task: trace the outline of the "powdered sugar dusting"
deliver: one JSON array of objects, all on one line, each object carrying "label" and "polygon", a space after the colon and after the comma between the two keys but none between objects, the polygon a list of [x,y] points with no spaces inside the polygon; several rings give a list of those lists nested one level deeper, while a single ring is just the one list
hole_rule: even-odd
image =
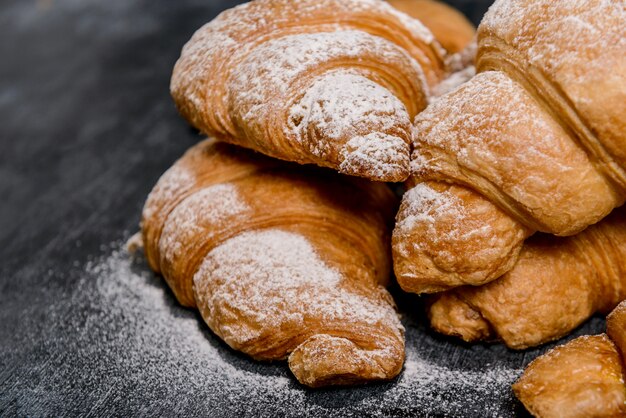
[{"label": "powdered sugar dusting", "polygon": [[590,79],[594,79],[616,60],[623,62],[626,51],[626,8],[622,1],[604,0],[569,0],[565,8],[561,2],[547,1],[500,0],[490,7],[481,24],[482,30],[492,32],[504,39],[525,56],[528,62],[549,73],[553,73],[562,84],[584,83]]},{"label": "powdered sugar dusting", "polygon": [[[229,392],[244,397],[253,394],[260,398],[269,396],[277,391],[289,390],[293,380],[286,373],[270,374],[264,373],[262,364],[253,363],[246,368],[238,367],[226,358],[233,357],[226,347],[208,332],[197,315],[191,311],[178,306],[174,297],[168,290],[164,280],[152,274],[141,258],[132,257],[125,251],[123,241],[110,244],[113,250],[108,256],[88,262],[85,268],[87,275],[78,288],[77,297],[83,300],[88,299],[93,315],[84,331],[95,334],[106,333],[99,337],[101,345],[91,350],[95,353],[103,351],[117,363],[114,368],[124,369],[124,377],[118,384],[121,390],[126,383],[137,380],[136,386],[142,386],[147,381],[158,387],[166,387],[170,390],[189,390],[186,396],[195,397],[194,393],[214,393],[214,402],[228,408],[226,401]],[[143,395],[150,400],[154,394],[147,393]],[[124,396],[130,396],[126,387]]]},{"label": "powdered sugar dusting", "polygon": [[[307,90],[303,97],[290,108],[285,134],[308,149],[312,154],[322,159],[336,159],[339,152],[341,165],[339,170],[346,173],[355,173],[365,169],[379,177],[408,167],[410,124],[409,116],[403,104],[387,89],[350,70],[338,70],[326,74],[318,78]],[[388,135],[393,131],[397,135]],[[358,167],[350,166],[358,163]]]},{"label": "powdered sugar dusting", "polygon": [[[292,35],[269,41],[255,48],[241,65],[231,80],[233,108],[237,110],[243,125],[251,132],[263,132],[273,119],[281,116],[274,113],[282,108],[276,106],[276,102],[288,102],[301,93],[291,89],[305,89],[304,95],[294,103],[287,113],[288,117],[284,133],[289,140],[298,144],[312,154],[313,161],[322,164],[326,161],[336,160],[338,152],[346,141],[355,136],[363,136],[372,131],[389,132],[395,130],[408,140],[410,125],[409,116],[403,103],[386,88],[372,81],[355,69],[349,70],[343,69],[316,76],[310,85],[301,84],[308,79],[306,73],[335,60],[359,62],[371,56],[383,66],[405,68],[414,75],[408,78],[421,80],[423,92],[428,90],[421,67],[401,49],[387,40],[358,31],[338,31],[336,32]],[[381,161],[371,161],[372,169],[385,164],[385,160],[403,158],[384,154],[383,149],[397,149],[383,146],[378,153],[383,157]],[[404,154],[408,154],[408,143],[401,149]]]},{"label": "powdered sugar dusting", "polygon": [[[392,15],[400,21],[402,25],[409,29],[414,36],[427,44],[431,44],[435,42],[434,34],[417,19],[415,19],[406,14],[399,11],[386,2],[377,0],[350,0],[345,3],[353,3],[348,5],[349,8],[356,6],[360,8],[367,6],[371,8],[379,8]],[[440,54],[444,54],[445,52],[441,46],[435,45],[440,50]]]},{"label": "powdered sugar dusting", "polygon": [[[614,205],[612,190],[604,177],[596,171],[588,156],[532,97],[518,84],[501,72],[490,71],[479,74],[457,89],[433,102],[429,108],[417,116],[415,121],[414,148],[411,169],[418,178],[436,173],[461,182],[468,182],[461,172],[461,168],[487,180],[522,206],[527,214],[550,226],[540,226],[548,232],[561,232],[558,228],[569,228],[574,224],[560,225],[564,213],[570,214],[572,222],[581,222],[584,217],[590,217],[590,223],[597,221],[594,211],[604,216]],[[587,203],[585,209],[578,206],[583,195]],[[604,200],[591,197],[601,195],[605,196]],[[575,216],[573,210],[578,210]]]},{"label": "powdered sugar dusting", "polygon": [[477,48],[476,40],[474,38],[463,50],[451,55],[446,58],[446,63],[449,73],[446,78],[432,89],[433,100],[437,97],[441,96],[455,89],[473,77],[476,73],[475,63]]},{"label": "powdered sugar dusting", "polygon": [[[244,233],[228,240],[209,252],[194,278],[195,294],[199,306],[210,306],[209,324],[219,330],[223,338],[233,346],[243,346],[251,340],[269,336],[281,329],[292,328],[305,329],[309,318],[324,318],[324,321],[334,322],[390,326],[400,330],[401,326],[392,306],[381,299],[369,298],[352,292],[339,272],[325,265],[306,238],[300,235],[280,230],[271,229]],[[246,321],[238,320],[242,315]]]},{"label": "powdered sugar dusting", "polygon": [[[92,353],[109,361],[107,367],[124,370],[124,379],[113,383],[112,392],[128,393],[128,387],[157,387],[178,394],[176,411],[191,414],[200,410],[223,416],[302,416],[304,410],[310,416],[353,417],[369,416],[378,417],[405,415],[428,416],[476,416],[487,417],[510,416],[514,413],[513,397],[510,386],[521,373],[521,369],[484,364],[482,369],[464,369],[448,359],[456,357],[449,352],[445,364],[440,356],[454,344],[426,336],[407,317],[407,356],[404,370],[399,379],[389,384],[312,392],[295,383],[285,363],[273,364],[258,362],[240,356],[219,341],[192,311],[179,307],[162,280],[151,273],[143,260],[130,258],[123,249],[123,242],[113,243],[114,251],[86,265],[87,274],[77,288],[77,299],[89,301],[90,317],[83,331],[101,341]],[[146,398],[133,403],[137,408],[167,401],[153,399],[158,393],[144,393]],[[501,352],[493,356],[522,358],[524,354]],[[131,398],[138,395],[136,391],[131,391]]]},{"label": "powdered sugar dusting", "polygon": [[464,49],[458,52],[451,55],[447,56],[446,61],[446,67],[453,73],[461,71],[475,64],[477,49],[477,45],[475,37]]},{"label": "powdered sugar dusting", "polygon": [[[255,111],[268,104],[261,101],[269,95],[285,94],[290,86],[306,72],[338,59],[360,61],[368,58],[378,61],[380,65],[392,65],[406,67],[427,87],[421,67],[401,48],[383,38],[377,37],[361,31],[346,30],[340,31],[290,35],[267,41],[253,49],[232,75],[232,87],[235,103],[245,104],[251,102],[249,111]],[[254,115],[246,115],[243,117],[251,117]]]},{"label": "powdered sugar dusting", "polygon": [[[402,208],[397,220],[394,233],[401,236],[410,236],[418,230],[424,239],[409,239],[399,240],[400,245],[395,247],[403,256],[408,257],[413,252],[408,252],[408,247],[415,251],[429,253],[436,250],[436,258],[440,260],[448,260],[447,265],[455,262],[452,260],[467,260],[470,252],[474,251],[471,257],[475,260],[499,253],[494,247],[498,247],[503,244],[497,241],[498,235],[491,224],[477,222],[466,210],[462,201],[452,193],[436,191],[424,182],[404,193]],[[473,242],[481,242],[487,244],[478,249],[473,246]],[[460,248],[465,248],[465,252],[456,252]]]},{"label": "powdered sugar dusting", "polygon": [[501,211],[487,199],[466,188],[436,184],[419,183],[404,195],[393,234],[393,243],[395,270],[398,279],[403,286],[409,286],[412,291],[430,293],[465,284],[480,285],[495,279],[512,267],[528,231]]},{"label": "powdered sugar dusting", "polygon": [[[426,106],[431,87],[439,81],[445,71],[445,54],[430,32],[422,24],[379,0],[304,0],[296,2],[284,0],[257,0],[227,11],[198,31],[184,48],[173,74],[171,90],[179,108],[189,121],[204,132],[278,158],[337,169],[343,160],[347,161],[342,172],[381,181],[401,181],[406,179],[408,166],[398,170],[397,164],[407,161],[405,157],[386,153],[398,147],[370,145],[367,159],[363,151],[351,158],[340,159],[343,146],[351,138],[382,130],[389,138],[397,136],[408,142],[410,126],[406,121],[408,112],[412,116]],[[327,106],[340,103],[343,110],[354,109],[352,119],[326,112],[313,126],[302,122],[302,108],[310,103],[296,103],[309,88],[313,89],[304,101],[321,99]],[[351,69],[352,78],[324,77],[324,72]],[[355,125],[369,125],[369,132],[349,132]],[[319,77],[330,83],[321,97]],[[293,129],[292,119],[284,120],[289,115],[299,118],[298,129]],[[364,111],[368,112],[363,120],[355,118]],[[348,84],[339,86],[340,79]],[[367,90],[368,98],[361,94]],[[384,161],[375,160],[380,155]]]},{"label": "powdered sugar dusting", "polygon": [[[412,172],[431,169],[431,163],[428,152],[422,145],[432,146],[443,149],[451,155],[456,156],[460,165],[479,171],[487,171],[492,182],[503,185],[503,177],[507,177],[514,172],[521,181],[528,179],[539,183],[543,181],[548,182],[549,178],[543,180],[527,174],[533,171],[530,167],[540,167],[543,159],[551,156],[545,150],[564,149],[563,142],[570,142],[565,135],[557,136],[552,124],[548,124],[547,117],[536,117],[539,110],[537,106],[521,87],[500,72],[488,72],[479,74],[470,81],[434,103],[430,108],[416,117],[416,139],[412,164]],[[516,134],[521,131],[534,132],[531,141],[519,141]],[[567,169],[559,159],[560,154],[552,158],[555,168]],[[506,153],[500,152],[505,143],[510,148]],[[507,93],[507,100],[496,100]],[[499,112],[492,112],[497,102]],[[549,184],[551,190],[557,185]],[[524,126],[524,130],[514,128]]]},{"label": "powdered sugar dusting", "polygon": [[[217,30],[212,31],[203,29],[203,27],[195,33],[191,41],[186,44],[183,49],[183,54],[188,57],[189,63],[185,63],[185,71],[177,71],[178,76],[172,78],[171,90],[176,91],[180,90],[184,92],[186,100],[189,100],[196,109],[205,109],[207,104],[205,94],[215,94],[216,88],[210,81],[213,74],[207,72],[216,56],[226,51],[235,49],[239,46],[238,42],[230,37],[227,33]],[[197,87],[195,83],[208,83],[208,88],[206,90]],[[209,27],[210,23],[204,26]]]},{"label": "powdered sugar dusting", "polygon": [[153,218],[155,211],[161,206],[153,204],[152,199],[158,196],[160,202],[170,202],[175,201],[175,197],[180,195],[181,190],[187,190],[195,184],[195,176],[190,172],[188,168],[180,164],[175,164],[163,174],[163,178],[167,178],[167,181],[159,181],[155,187],[154,191],[149,195],[149,203],[145,205],[144,210],[143,217],[147,219]]},{"label": "powdered sugar dusting", "polygon": [[[470,371],[464,370],[456,370],[447,366],[424,360],[417,353],[408,351],[404,371],[399,383],[413,392],[417,388],[421,389],[417,399],[426,406],[420,413],[434,413],[453,414],[457,416],[471,416],[475,415],[490,416],[501,416],[503,403],[511,399],[510,386],[521,373],[521,369],[514,369],[486,364],[483,370]],[[493,404],[482,404],[483,399],[494,398],[498,399]],[[432,407],[437,404],[444,404],[443,408]],[[450,397],[451,392],[457,396]]]},{"label": "powdered sugar dusting", "polygon": [[293,105],[289,112],[289,125],[285,128],[288,134],[293,134],[299,141],[304,141],[307,127],[314,126],[316,130],[323,131],[328,140],[338,140],[361,133],[368,133],[373,129],[381,131],[388,131],[397,126],[410,126],[409,117],[403,104],[387,89],[354,72],[347,70],[339,70],[325,74],[314,82],[307,90],[303,98]]},{"label": "powdered sugar dusting", "polygon": [[[191,195],[184,200],[170,213],[164,226],[159,245],[163,257],[167,260],[179,259],[185,252],[184,243],[195,242],[190,237],[211,231],[211,226],[217,225],[250,209],[238,192],[235,185],[228,183],[222,183],[205,188]],[[217,227],[212,230],[220,230]]]},{"label": "powdered sugar dusting", "polygon": [[[294,8],[292,0],[275,0],[271,1],[255,1],[243,4],[226,11],[197,31],[184,48],[172,81],[172,92],[183,93],[196,109],[206,109],[206,98],[221,94],[220,86],[225,84],[228,74],[224,71],[228,61],[239,61],[249,53],[255,42],[249,42],[257,37],[271,39],[270,34],[275,34],[274,38],[280,38],[289,32],[300,19],[301,32],[308,32],[307,26],[316,25],[323,31],[337,31],[355,29],[355,23],[346,18],[368,13],[380,15],[381,19],[374,27],[379,33],[382,20],[383,27],[395,23],[394,30],[403,29],[413,38],[415,45],[420,43],[433,49],[435,53],[443,57],[444,53],[435,41],[432,33],[417,20],[411,18],[380,0],[317,0],[299,1]],[[429,64],[427,56],[420,52],[419,57],[424,65]],[[297,58],[299,51],[291,50],[297,54],[291,54],[291,61]],[[274,70],[289,71],[280,66],[274,66]],[[410,58],[412,65],[417,66],[414,58]],[[379,42],[391,43],[379,37]],[[357,19],[358,23],[363,23],[363,19]],[[268,59],[276,59],[271,54]],[[323,19],[313,17],[322,15]],[[225,78],[217,81],[215,77]],[[226,109],[215,109],[222,112]],[[423,80],[423,76],[417,76]]]},{"label": "powdered sugar dusting", "polygon": [[[397,220],[396,229],[402,233],[402,231],[411,231],[418,225],[425,225],[427,229],[432,229],[437,220],[443,217],[452,221],[459,220],[465,217],[462,203],[451,194],[446,194],[438,192],[433,189],[425,183],[421,183],[412,188],[405,193],[402,200],[406,203],[404,209],[402,218]],[[451,229],[452,239],[458,239],[458,229],[453,227]],[[419,248],[423,243],[420,242],[411,243]],[[432,231],[429,235],[433,235],[433,239],[438,239],[437,234],[431,234],[436,231]]]},{"label": "powdered sugar dusting", "polygon": [[[432,44],[435,40],[433,34],[418,20],[414,19],[392,7],[384,1],[378,0],[300,0],[296,9],[290,4],[293,0],[275,0],[271,1],[256,1],[245,3],[228,10],[211,22],[212,29],[225,34],[238,32],[244,30],[251,33],[274,32],[283,27],[291,27],[295,19],[294,14],[302,18],[319,15],[320,10],[331,24],[336,24],[340,27],[351,27],[345,20],[345,15],[370,13],[383,14],[397,20],[399,24],[409,32],[412,37],[426,44]],[[270,3],[272,8],[268,7]]]},{"label": "powdered sugar dusting", "polygon": [[[623,116],[626,111],[626,6],[623,0],[571,0],[565,5],[561,2],[549,0],[524,1],[518,0],[506,1],[500,0],[491,7],[479,29],[479,51],[483,45],[494,44],[496,49],[520,63],[513,63],[513,68],[530,68],[515,72],[529,79],[530,83],[541,84],[538,91],[559,116],[563,123],[570,126],[582,144],[600,162],[607,174],[623,187],[626,182],[626,174],[623,169],[626,159],[626,152],[622,146],[624,138]],[[497,69],[506,61],[497,53],[479,54],[477,65],[480,72],[484,67]],[[504,71],[510,72],[512,67],[505,65]]]},{"label": "powdered sugar dusting", "polygon": [[407,148],[407,144],[399,137],[382,133],[375,132],[362,136],[356,136],[348,141],[341,151],[341,155],[343,160],[339,166],[339,171],[346,174],[355,173],[365,169],[373,173],[373,178],[384,178],[393,176],[400,172],[405,172],[406,168],[409,164],[409,155]]},{"label": "powdered sugar dusting", "polygon": [[[399,173],[405,173],[410,163],[409,160],[408,145],[399,137],[378,132],[374,132],[363,136],[356,136],[349,140],[341,150],[341,156],[343,160],[339,166],[339,171],[346,174],[357,173],[365,169],[372,173],[372,178],[379,179],[391,178]],[[401,177],[405,175],[400,174]]]}]

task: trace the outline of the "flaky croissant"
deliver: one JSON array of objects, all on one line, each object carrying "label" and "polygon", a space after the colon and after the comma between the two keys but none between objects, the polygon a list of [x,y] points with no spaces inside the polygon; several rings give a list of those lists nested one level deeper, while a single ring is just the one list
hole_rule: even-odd
[{"label": "flaky croissant", "polygon": [[500,339],[510,348],[521,349],[541,344],[565,336],[596,312],[608,313],[619,303],[626,298],[626,209],[620,208],[602,221],[571,237],[561,238],[548,235],[539,235],[527,240],[513,269],[497,280],[479,287],[465,286],[431,296],[432,303],[427,310],[434,330],[470,341]]},{"label": "flaky croissant", "polygon": [[[525,239],[537,230],[563,236],[572,235],[597,222],[623,203],[626,195],[626,32],[626,9],[623,1],[594,0],[569,2],[546,0],[497,0],[478,27],[477,76],[456,90],[438,99],[416,117],[411,177],[407,185],[414,188],[406,196],[398,217],[399,223],[394,234],[394,267],[397,277],[413,292],[434,292],[466,284],[479,285],[494,280],[513,266]],[[449,222],[455,223],[454,231],[450,231]]]},{"label": "flaky croissant", "polygon": [[533,361],[527,368],[522,376],[513,386],[515,394],[535,417],[541,418],[626,417],[626,301],[617,307],[607,318],[607,334],[580,337],[554,349]]},{"label": "flaky croissant", "polygon": [[241,148],[209,140],[190,149],[159,181],[149,196],[143,212],[142,231],[146,255],[152,270],[162,274],[182,306],[198,308],[209,327],[231,347],[263,361],[288,358],[290,368],[300,382],[313,387],[393,378],[401,370],[404,358],[404,330],[395,311],[393,300],[384,288],[390,269],[389,238],[396,198],[386,185],[343,177],[321,169],[309,169],[270,159]]},{"label": "flaky croissant", "polygon": [[183,49],[172,75],[171,93],[182,115],[198,129],[221,140],[253,149],[280,159],[329,167],[346,174],[384,181],[403,181],[409,174],[411,123],[414,116],[426,106],[430,90],[445,76],[444,52],[431,33],[420,23],[379,0],[256,0],[224,12],[196,32]]}]

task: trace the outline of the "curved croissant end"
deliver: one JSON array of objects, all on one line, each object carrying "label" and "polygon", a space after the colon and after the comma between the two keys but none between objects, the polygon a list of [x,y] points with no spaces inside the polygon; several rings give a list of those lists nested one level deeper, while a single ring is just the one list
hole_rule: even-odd
[{"label": "curved croissant end", "polygon": [[623,343],[626,339],[626,302],[622,302],[607,318],[607,334],[580,337],[554,349],[533,361],[513,387],[515,394],[532,414],[539,417],[563,417],[566,411],[568,416],[585,417],[589,416],[606,417],[619,417],[626,416],[626,385],[624,381],[626,360]]},{"label": "curved croissant end", "polygon": [[[475,277],[474,258],[477,253],[491,252],[492,260],[483,262],[485,271],[496,271],[499,266],[513,266],[518,253],[511,250],[536,230],[563,236],[572,235],[597,222],[623,203],[626,196],[626,118],[626,54],[625,9],[616,2],[600,1],[579,1],[567,6],[548,0],[510,0],[495,2],[478,29],[477,77],[437,100],[416,117],[410,185],[426,182],[440,182],[460,186],[448,189],[451,210],[467,212],[467,188],[474,193],[472,207],[480,209],[480,216],[461,216],[456,222],[460,230],[472,231],[478,218],[486,220],[484,227],[496,230],[493,241],[466,240],[465,235],[449,238],[459,253],[454,266],[422,285],[419,273],[414,288],[483,283],[498,277],[489,273]],[[411,209],[413,217],[426,217],[430,206],[419,207],[409,202],[402,205]],[[420,234],[425,241],[437,240],[437,227]],[[427,253],[416,256],[417,270],[424,263]],[[432,225],[443,223],[437,218],[448,213],[433,213]],[[519,241],[513,245],[511,237]]]},{"label": "curved croissant end", "polygon": [[142,229],[147,257],[152,268],[163,275],[181,304],[198,308],[207,325],[231,347],[257,359],[274,360],[289,358],[289,365],[298,379],[310,387],[394,378],[400,372],[404,358],[404,332],[390,295],[384,288],[389,276],[389,228],[396,205],[395,197],[386,185],[342,177],[321,170],[303,169],[222,143],[205,141],[190,150],[161,178],[149,197],[143,212]]},{"label": "curved croissant end", "polygon": [[509,216],[471,190],[463,187],[437,182],[425,182],[416,185],[405,194],[398,214],[392,241],[394,270],[398,281],[403,290],[414,293],[434,293],[465,285],[478,286],[498,278],[512,268],[525,238],[530,234],[529,229],[511,220]]},{"label": "curved croissant end", "polygon": [[614,344],[605,334],[590,336],[582,336],[554,349],[533,361],[524,372],[523,376],[512,386],[515,394],[529,411],[535,416],[544,418],[571,417],[622,417],[626,415],[626,388],[624,384],[622,362]]},{"label": "curved croissant end", "polygon": [[[326,334],[317,334],[307,339],[291,353],[288,360],[290,369],[301,383],[311,387],[318,387],[330,384],[352,384],[364,382],[363,376],[368,376],[372,379],[385,380],[395,376],[401,371],[402,363],[391,360],[403,354],[398,351],[391,356],[386,346],[378,347],[362,348],[349,339],[341,337],[336,337]],[[394,347],[394,344],[389,344],[389,347]]]},{"label": "curved croissant end", "polygon": [[497,280],[480,287],[460,287],[433,297],[429,310],[431,324],[437,331],[471,341],[490,339],[500,339],[510,348],[523,349],[545,343],[565,336],[596,312],[607,313],[626,297],[626,210],[620,209],[601,222],[572,237],[562,238],[547,236],[534,237],[525,244],[513,269]]},{"label": "curved croissant end", "polygon": [[[626,301],[622,301],[607,317],[607,333],[620,352],[626,366]],[[625,374],[626,376],[626,369]]]},{"label": "curved croissant end", "polygon": [[250,148],[280,159],[329,167],[346,174],[384,181],[402,181],[408,176],[411,119],[426,106],[430,89],[444,76],[443,51],[425,27],[379,0],[256,0],[225,12],[196,32],[184,48],[174,70],[171,83],[172,95],[181,113],[197,128],[222,140]]}]

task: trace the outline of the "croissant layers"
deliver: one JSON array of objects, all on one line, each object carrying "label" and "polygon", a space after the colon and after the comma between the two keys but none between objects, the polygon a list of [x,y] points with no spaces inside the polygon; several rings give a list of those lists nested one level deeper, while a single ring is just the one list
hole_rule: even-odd
[{"label": "croissant layers", "polygon": [[626,301],[617,307],[607,318],[607,334],[580,337],[552,350],[531,363],[517,382],[512,386],[516,395],[533,415],[540,418],[609,417],[626,417],[626,386],[625,381],[626,367]]},{"label": "croissant layers", "polygon": [[183,49],[172,75],[171,93],[182,115],[198,129],[221,140],[249,148],[280,159],[329,167],[342,173],[383,181],[403,181],[409,174],[409,164],[412,120],[427,104],[431,88],[438,84],[446,74],[445,51],[422,24],[379,0],[256,0],[226,11],[197,31]]},{"label": "croissant layers", "polygon": [[392,378],[400,372],[404,358],[404,330],[396,313],[392,298],[384,288],[390,272],[389,238],[397,199],[386,185],[337,175],[322,169],[305,168],[275,160],[223,143],[207,140],[190,149],[159,181],[149,196],[143,211],[142,230],[146,256],[152,269],[162,275],[182,305],[197,308],[212,331],[233,348],[261,360],[288,359],[290,368],[300,382],[311,387],[365,382]]},{"label": "croissant layers", "polygon": [[498,0],[489,10],[478,29],[477,76],[462,86],[437,100],[416,117],[409,191],[404,198],[394,233],[394,269],[402,287],[415,293],[435,292],[463,285],[480,285],[496,279],[514,266],[524,240],[536,231],[565,236],[572,235],[597,222],[623,203],[626,193],[626,16],[624,1],[580,0],[565,3],[548,0]]},{"label": "croissant layers", "polygon": [[431,303],[428,309],[429,318],[434,329],[445,334],[459,337],[466,341],[489,340],[500,339],[510,348],[521,349],[538,345],[565,336],[595,313],[607,314],[619,303],[626,299],[626,208],[620,208],[602,221],[571,237],[561,238],[548,235],[539,235],[527,240],[513,269],[497,280],[479,287],[463,286],[431,296]]}]

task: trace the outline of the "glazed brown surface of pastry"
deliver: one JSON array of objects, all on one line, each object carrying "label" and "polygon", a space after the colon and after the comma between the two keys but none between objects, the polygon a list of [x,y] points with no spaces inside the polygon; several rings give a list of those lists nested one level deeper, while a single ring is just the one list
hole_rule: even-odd
[{"label": "glazed brown surface of pastry", "polygon": [[447,74],[444,63],[445,52],[430,32],[420,23],[379,0],[255,0],[224,12],[196,32],[183,49],[172,75],[171,93],[181,114],[197,128],[224,141],[247,147],[280,159],[328,167],[346,174],[384,181],[402,181],[408,177],[412,119],[427,105],[430,90]]},{"label": "glazed brown surface of pastry", "polygon": [[290,368],[301,383],[314,387],[326,385],[349,384],[392,378],[400,372],[404,357],[404,332],[391,297],[384,287],[388,279],[390,267],[389,243],[390,225],[398,202],[386,185],[342,177],[322,169],[304,168],[274,160],[241,148],[209,140],[192,148],[161,178],[148,198],[143,212],[142,230],[146,256],[152,269],[162,274],[182,305],[198,308],[207,325],[231,347],[260,360],[288,359]]},{"label": "glazed brown surface of pastry", "polygon": [[554,340],[566,335],[596,312],[608,313],[621,301],[626,299],[626,210],[618,209],[603,221],[572,237],[560,238],[545,235],[534,237],[527,241],[513,269],[497,280],[479,287],[465,286],[432,296],[432,303],[429,307],[429,315],[432,327],[442,333],[459,337],[466,341],[488,340],[499,339],[511,348],[522,349]]},{"label": "glazed brown surface of pastry", "polygon": [[[626,28],[623,23],[626,18],[624,3],[596,0],[565,3],[548,0],[500,0],[493,5],[478,28],[477,76],[459,88],[439,98],[416,117],[410,186],[423,185],[418,190],[407,194],[398,218],[399,225],[394,233],[394,262],[397,277],[406,289],[416,293],[431,292],[462,285],[480,285],[495,279],[514,265],[524,239],[536,231],[565,236],[572,235],[597,222],[623,203],[626,195],[626,117]],[[430,243],[439,241],[453,213],[458,234],[445,237],[448,243],[440,248]],[[438,200],[436,211],[427,203],[434,200]],[[422,245],[413,240],[417,236],[428,244]]]},{"label": "glazed brown surface of pastry", "polygon": [[617,341],[623,342],[626,335],[626,302],[620,305],[607,319],[607,334],[580,337],[554,349],[533,361],[527,368],[519,380],[512,386],[516,395],[533,415],[540,418],[565,417],[626,417],[626,385],[623,378],[625,373],[623,351],[621,357]]}]

